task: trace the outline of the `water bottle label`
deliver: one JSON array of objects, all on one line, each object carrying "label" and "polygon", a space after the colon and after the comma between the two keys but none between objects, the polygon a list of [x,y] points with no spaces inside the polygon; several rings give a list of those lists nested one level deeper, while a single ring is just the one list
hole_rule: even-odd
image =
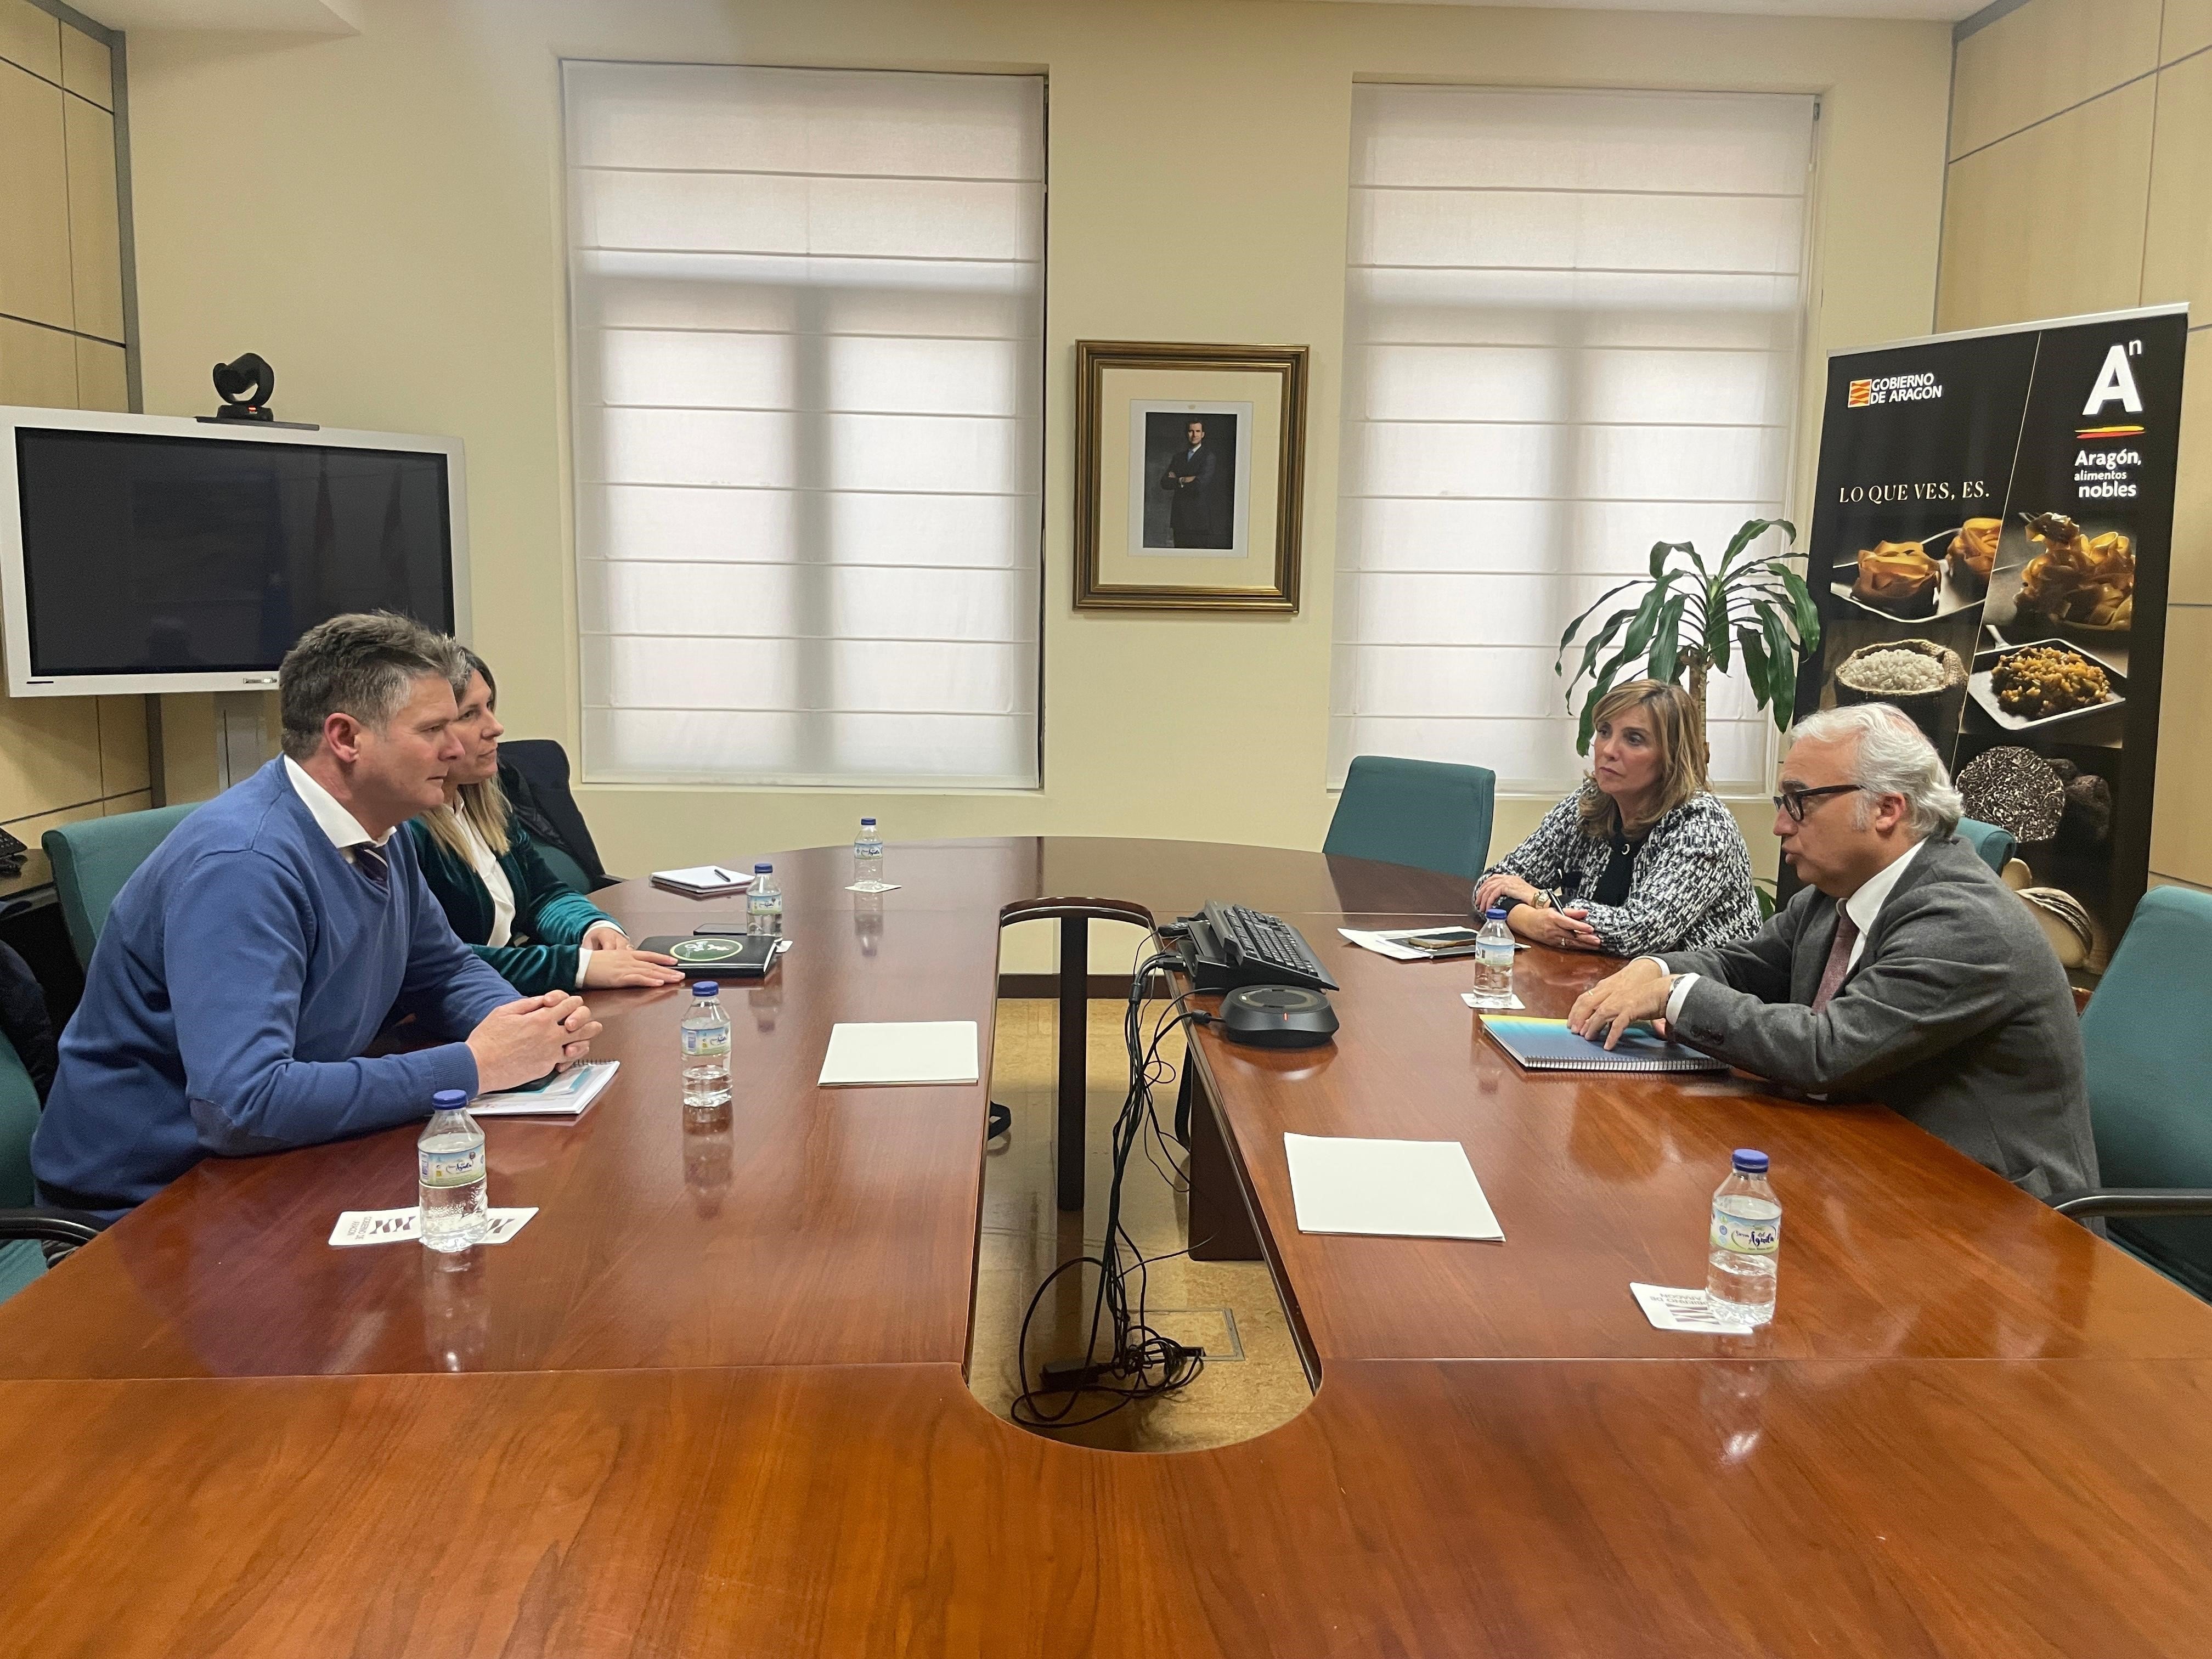
[{"label": "water bottle label", "polygon": [[1510,969],[1513,964],[1514,947],[1510,942],[1478,941],[1476,958],[1480,966]]},{"label": "water bottle label", "polygon": [[1735,1254],[1778,1255],[1780,1218],[1753,1218],[1736,1215],[1716,1205],[1712,1212],[1711,1248]]},{"label": "water bottle label", "polygon": [[467,1187],[486,1177],[486,1154],[483,1144],[462,1151],[435,1152],[418,1148],[420,1185],[433,1188]]},{"label": "water bottle label", "polygon": [[682,1032],[683,1054],[688,1059],[728,1054],[731,1046],[730,1029],[726,1025],[705,1028],[684,1028]]}]

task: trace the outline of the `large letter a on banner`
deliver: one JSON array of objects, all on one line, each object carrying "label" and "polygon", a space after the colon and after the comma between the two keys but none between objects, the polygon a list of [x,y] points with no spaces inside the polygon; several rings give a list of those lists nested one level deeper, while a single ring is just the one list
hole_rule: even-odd
[{"label": "large letter a on banner", "polygon": [[2125,345],[2116,343],[2111,347],[2082,414],[2094,417],[2106,404],[2118,400],[2128,413],[2141,413],[2144,407],[2128,362]]}]

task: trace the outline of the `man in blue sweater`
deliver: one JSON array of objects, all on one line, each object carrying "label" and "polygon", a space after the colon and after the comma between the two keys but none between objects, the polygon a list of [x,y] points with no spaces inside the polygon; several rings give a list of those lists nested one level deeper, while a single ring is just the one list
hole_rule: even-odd
[{"label": "man in blue sweater", "polygon": [[[581,1058],[599,1026],[568,993],[524,999],[459,941],[420,876],[401,823],[441,802],[445,772],[463,750],[453,731],[453,642],[403,617],[379,614],[337,616],[304,634],[280,667],[283,756],[187,817],[127,882],[113,902],[88,971],[84,997],[62,1037],[58,1075],[31,1148],[42,1201],[114,1215],[144,1200],[206,1156],[253,1154],[324,1142],[427,1117],[434,1091],[508,1088]],[[429,1032],[465,1037],[410,1053],[363,1058],[381,1029],[398,1013],[413,1012]]]}]

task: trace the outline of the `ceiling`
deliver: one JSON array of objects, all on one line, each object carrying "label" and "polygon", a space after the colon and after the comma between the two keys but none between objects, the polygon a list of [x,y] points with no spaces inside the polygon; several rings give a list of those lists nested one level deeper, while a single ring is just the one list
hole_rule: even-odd
[{"label": "ceiling", "polygon": [[108,27],[122,30],[176,28],[197,30],[339,35],[360,33],[357,0],[74,0],[77,9]]},{"label": "ceiling", "polygon": [[1364,0],[1364,3],[1482,5],[1516,9],[1558,9],[1736,14],[1786,17],[1851,17],[1917,20],[1957,22],[1985,8],[1990,0]]}]

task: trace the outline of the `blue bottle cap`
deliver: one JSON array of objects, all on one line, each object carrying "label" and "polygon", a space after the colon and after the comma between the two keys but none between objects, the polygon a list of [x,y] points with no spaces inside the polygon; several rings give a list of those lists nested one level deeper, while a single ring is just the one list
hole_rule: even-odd
[{"label": "blue bottle cap", "polygon": [[1501,904],[1495,904],[1487,910],[1486,920],[1504,921],[1507,919],[1509,913],[1508,906]]},{"label": "blue bottle cap", "polygon": [[772,872],[772,865],[766,862],[755,864],[754,869],[756,874],[765,873]]},{"label": "blue bottle cap", "polygon": [[860,819],[861,825],[867,827],[874,827],[877,823],[878,820],[871,817],[865,817]]},{"label": "blue bottle cap", "polygon": [[1769,1157],[1765,1152],[1753,1149],[1736,1149],[1733,1153],[1733,1167],[1738,1173],[1765,1175],[1769,1169]]},{"label": "blue bottle cap", "polygon": [[434,1110],[459,1109],[466,1107],[470,1097],[465,1091],[447,1089],[433,1092],[432,1103]]},{"label": "blue bottle cap", "polygon": [[719,982],[710,980],[701,980],[695,982],[693,988],[695,996],[701,997],[713,997],[719,994],[720,987]]}]

